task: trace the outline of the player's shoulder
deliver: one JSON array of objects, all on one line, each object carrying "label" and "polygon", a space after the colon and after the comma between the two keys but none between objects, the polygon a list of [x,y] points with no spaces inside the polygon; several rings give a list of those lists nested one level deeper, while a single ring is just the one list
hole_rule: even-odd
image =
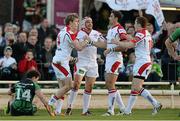
[{"label": "player's shoulder", "polygon": [[118,32],[121,33],[126,33],[126,31],[122,25],[120,24],[118,24],[117,27]]},{"label": "player's shoulder", "polygon": [[147,30],[146,29],[142,29],[137,31],[136,32],[135,36],[141,38],[141,40],[144,36],[145,37]]},{"label": "player's shoulder", "polygon": [[82,29],[81,28],[78,32],[78,35],[85,35],[86,33],[86,31]]},{"label": "player's shoulder", "polygon": [[92,34],[97,35],[102,35],[102,33],[98,31],[93,29],[91,32]]}]

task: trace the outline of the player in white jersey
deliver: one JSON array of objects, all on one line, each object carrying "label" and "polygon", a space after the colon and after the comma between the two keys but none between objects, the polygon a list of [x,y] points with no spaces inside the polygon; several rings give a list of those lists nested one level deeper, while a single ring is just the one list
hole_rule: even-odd
[{"label": "player in white jersey", "polygon": [[[49,101],[49,105],[53,105],[52,106],[61,98],[62,100],[59,101],[63,101],[64,95],[65,94],[72,88],[72,77],[70,71],[69,65],[69,61],[71,57],[71,52],[74,47],[77,50],[82,50],[85,46],[86,48],[87,44],[91,41],[85,36],[83,37],[84,41],[80,42],[76,39],[78,28],[79,22],[78,15],[74,14],[69,14],[65,19],[66,28],[65,26],[59,33],[56,40],[57,44],[57,47],[56,52],[54,58],[53,56],[52,66],[55,72],[59,85],[60,89],[53,95]],[[56,110],[57,112],[55,113],[61,113]],[[60,102],[59,102],[60,104],[62,103]]]},{"label": "player in white jersey", "polygon": [[[106,72],[105,75],[106,86],[108,90],[108,109],[107,113],[103,114],[103,116],[109,116],[114,115],[114,102],[116,101],[118,104],[120,111],[120,112],[124,111],[125,107],[122,100],[120,93],[117,90],[115,86],[115,83],[117,79],[119,74],[118,71],[123,65],[123,60],[122,53],[117,51],[120,51],[112,49],[118,46],[117,45],[112,43],[112,39],[120,39],[120,41],[123,41],[127,39],[126,32],[122,26],[118,23],[118,18],[119,20],[122,16],[122,14],[118,11],[112,11],[109,18],[109,23],[111,26],[109,29],[106,37],[107,39],[106,43],[98,42],[93,43],[95,46],[100,47],[106,48],[105,53],[106,57],[105,72]],[[108,54],[106,54],[107,52]],[[108,52],[109,50],[109,53]]]},{"label": "player in white jersey", "polygon": [[153,106],[154,108],[152,114],[153,115],[157,114],[157,112],[161,109],[162,105],[154,98],[148,90],[143,88],[142,86],[143,86],[144,79],[146,79],[151,69],[151,65],[150,52],[152,45],[152,39],[150,34],[147,30],[146,27],[147,23],[147,19],[144,17],[137,17],[135,21],[135,29],[136,31],[135,38],[131,40],[128,42],[120,42],[116,40],[113,40],[113,43],[119,45],[117,48],[134,48],[135,46],[135,54],[136,58],[135,63],[133,69],[133,77],[131,89],[131,94],[128,101],[128,104],[124,112],[124,114],[130,114],[133,106],[134,105],[137,98],[137,94],[138,96],[139,94],[149,101]]},{"label": "player in white jersey", "polygon": [[[81,51],[78,51],[78,60],[75,66],[74,81],[73,87],[71,91],[70,92],[68,100],[68,106],[67,110],[65,114],[67,115],[71,115],[72,114],[72,110],[75,99],[78,93],[78,90],[84,77],[85,77],[85,89],[83,95],[83,110],[82,115],[89,115],[91,114],[89,110],[88,110],[90,102],[91,96],[91,92],[96,79],[99,75],[98,73],[97,54],[97,47],[93,46],[89,44]],[[91,18],[89,17],[85,17],[82,21],[81,29],[78,33],[76,38],[81,42],[82,41],[84,36],[89,36],[89,37],[93,43],[94,42],[96,41],[100,38],[102,38],[102,34],[95,30],[93,30],[93,22]]]}]

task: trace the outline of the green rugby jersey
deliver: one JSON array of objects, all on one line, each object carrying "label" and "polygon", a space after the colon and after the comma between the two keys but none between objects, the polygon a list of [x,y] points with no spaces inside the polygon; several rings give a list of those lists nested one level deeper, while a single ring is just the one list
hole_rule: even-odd
[{"label": "green rugby jersey", "polygon": [[176,41],[179,37],[180,39],[180,28],[178,28],[169,36],[171,37],[169,37],[172,42]]},{"label": "green rugby jersey", "polygon": [[36,83],[29,79],[25,79],[17,83],[11,88],[11,92],[15,93],[15,99],[12,104],[12,106],[16,109],[20,111],[27,111],[32,110],[33,106],[32,107],[32,102],[35,95],[35,91],[40,89],[40,86]]}]

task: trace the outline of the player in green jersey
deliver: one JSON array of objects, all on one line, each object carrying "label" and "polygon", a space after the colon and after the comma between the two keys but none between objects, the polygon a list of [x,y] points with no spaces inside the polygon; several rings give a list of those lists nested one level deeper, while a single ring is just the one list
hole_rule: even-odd
[{"label": "player in green jersey", "polygon": [[180,40],[179,42],[180,36],[180,28],[177,28],[170,36],[166,41],[165,43],[168,50],[169,55],[172,57],[173,57],[173,59],[178,61],[177,64],[177,72],[178,82],[180,82]]},{"label": "player in green jersey", "polygon": [[[14,93],[14,99],[7,104],[9,104],[8,108],[11,114],[11,115],[15,116],[26,115],[33,115],[37,110],[37,109],[36,105],[32,103],[33,100],[35,95],[39,98],[46,108],[48,112],[51,116],[54,116],[54,112],[52,110],[50,106],[48,106],[48,102],[46,100],[44,95],[41,90],[39,85],[37,83],[40,77],[40,73],[38,71],[34,70],[31,70],[26,73],[25,78],[18,82],[10,89],[8,93],[9,95],[13,95]],[[8,114],[8,111],[7,112]]]}]

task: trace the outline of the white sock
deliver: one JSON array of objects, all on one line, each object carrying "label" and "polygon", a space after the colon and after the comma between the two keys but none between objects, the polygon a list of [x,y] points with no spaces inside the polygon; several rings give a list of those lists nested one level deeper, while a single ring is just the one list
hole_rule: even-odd
[{"label": "white sock", "polygon": [[125,106],[122,99],[120,94],[118,90],[116,92],[116,101],[118,105],[120,110],[123,111],[125,108]]},{"label": "white sock", "polygon": [[56,114],[61,114],[62,107],[63,105],[64,99],[61,99],[57,101],[56,109],[55,113],[56,111]]},{"label": "white sock", "polygon": [[48,102],[48,105],[54,105],[57,101],[58,100],[56,96],[54,95],[53,94]]},{"label": "white sock", "polygon": [[72,108],[78,93],[78,91],[73,89],[70,91],[70,93],[68,99],[68,108]]},{"label": "white sock", "polygon": [[132,109],[134,105],[136,100],[137,100],[137,96],[133,95],[130,95],[127,106],[125,110],[126,115],[127,114],[130,114]]},{"label": "white sock", "polygon": [[91,92],[89,92],[85,90],[83,94],[83,113],[86,113],[88,111],[91,97]]},{"label": "white sock", "polygon": [[109,93],[108,96],[108,112],[111,112],[109,113],[114,114],[114,106],[116,98],[116,90],[114,89],[110,90],[107,92]]},{"label": "white sock", "polygon": [[148,90],[144,89],[143,91],[142,89],[141,96],[142,96],[146,99],[155,107],[158,105],[158,101],[154,98]]}]

